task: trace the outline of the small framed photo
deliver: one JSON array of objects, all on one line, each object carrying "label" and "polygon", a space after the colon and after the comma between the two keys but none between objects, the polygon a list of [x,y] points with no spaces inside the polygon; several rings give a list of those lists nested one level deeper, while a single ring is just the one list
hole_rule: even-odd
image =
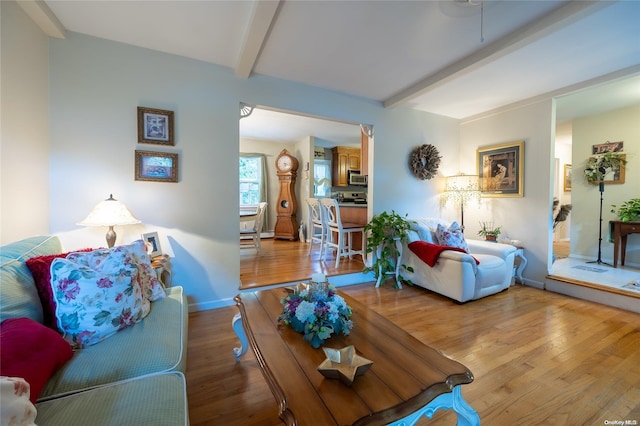
[{"label": "small framed photo", "polygon": [[135,150],[135,180],[142,181],[173,182],[178,182],[178,153],[169,153],[149,151],[145,151]]},{"label": "small framed photo", "polygon": [[157,232],[146,233],[142,234],[142,238],[145,243],[147,247],[147,252],[151,258],[162,255],[162,252],[160,244],[159,237]]},{"label": "small framed photo", "polygon": [[138,143],[144,143],[166,145],[174,145],[174,111],[147,108],[145,107],[138,107]]},{"label": "small framed photo", "polygon": [[511,143],[477,148],[477,161],[478,173],[481,184],[480,190],[483,197],[523,197],[524,192],[523,187],[524,169],[524,141],[520,141]]},{"label": "small framed photo", "polygon": [[570,164],[565,164],[564,167],[564,173],[563,188],[565,192],[569,192],[571,191],[572,169],[572,165]]}]

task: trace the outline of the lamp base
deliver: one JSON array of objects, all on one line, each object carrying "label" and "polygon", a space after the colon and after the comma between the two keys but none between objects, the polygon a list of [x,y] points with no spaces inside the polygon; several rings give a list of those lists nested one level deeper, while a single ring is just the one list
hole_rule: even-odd
[{"label": "lamp base", "polygon": [[109,229],[106,234],[106,239],[108,246],[108,248],[112,248],[114,246],[116,239],[117,236],[114,230],[114,226],[109,226]]}]

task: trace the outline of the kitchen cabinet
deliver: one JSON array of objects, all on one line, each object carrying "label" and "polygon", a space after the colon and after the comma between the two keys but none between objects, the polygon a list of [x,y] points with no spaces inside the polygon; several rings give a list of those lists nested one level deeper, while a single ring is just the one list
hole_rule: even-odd
[{"label": "kitchen cabinet", "polygon": [[361,175],[368,175],[368,159],[369,137],[361,130],[361,151],[360,170]]},{"label": "kitchen cabinet", "polygon": [[360,171],[360,149],[356,148],[342,147],[336,147],[332,149],[332,186],[348,186],[348,179],[349,171],[353,170]]}]

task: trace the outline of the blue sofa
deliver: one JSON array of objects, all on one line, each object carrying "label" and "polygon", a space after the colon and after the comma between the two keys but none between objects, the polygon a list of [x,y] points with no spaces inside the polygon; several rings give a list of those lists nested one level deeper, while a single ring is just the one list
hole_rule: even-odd
[{"label": "blue sofa", "polygon": [[[185,379],[188,320],[187,300],[182,287],[167,287],[167,298],[152,303],[151,311],[144,319],[97,344],[76,350],[71,358],[48,379],[35,405],[38,413],[35,421],[39,426],[54,425],[185,425],[189,423]],[[61,243],[55,235],[29,238],[0,247],[0,321],[10,318],[30,318],[38,323],[43,323],[43,311],[32,274],[25,262],[32,257],[62,253]]]}]

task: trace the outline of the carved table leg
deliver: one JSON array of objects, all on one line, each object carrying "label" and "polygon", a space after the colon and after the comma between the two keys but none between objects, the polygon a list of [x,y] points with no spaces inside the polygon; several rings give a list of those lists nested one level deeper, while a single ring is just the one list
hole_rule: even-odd
[{"label": "carved table leg", "polygon": [[236,361],[239,361],[241,356],[243,356],[247,351],[249,346],[247,337],[244,330],[242,323],[242,318],[240,313],[237,313],[233,318],[232,322],[232,326],[234,330],[240,341],[240,348],[234,348],[233,351]]},{"label": "carved table leg", "polygon": [[457,426],[480,426],[480,419],[476,411],[466,402],[462,396],[460,386],[455,386],[450,393],[441,394],[421,409],[398,421],[389,424],[393,426],[407,426],[416,424],[423,415],[431,419],[438,409],[453,409],[457,415]]}]

